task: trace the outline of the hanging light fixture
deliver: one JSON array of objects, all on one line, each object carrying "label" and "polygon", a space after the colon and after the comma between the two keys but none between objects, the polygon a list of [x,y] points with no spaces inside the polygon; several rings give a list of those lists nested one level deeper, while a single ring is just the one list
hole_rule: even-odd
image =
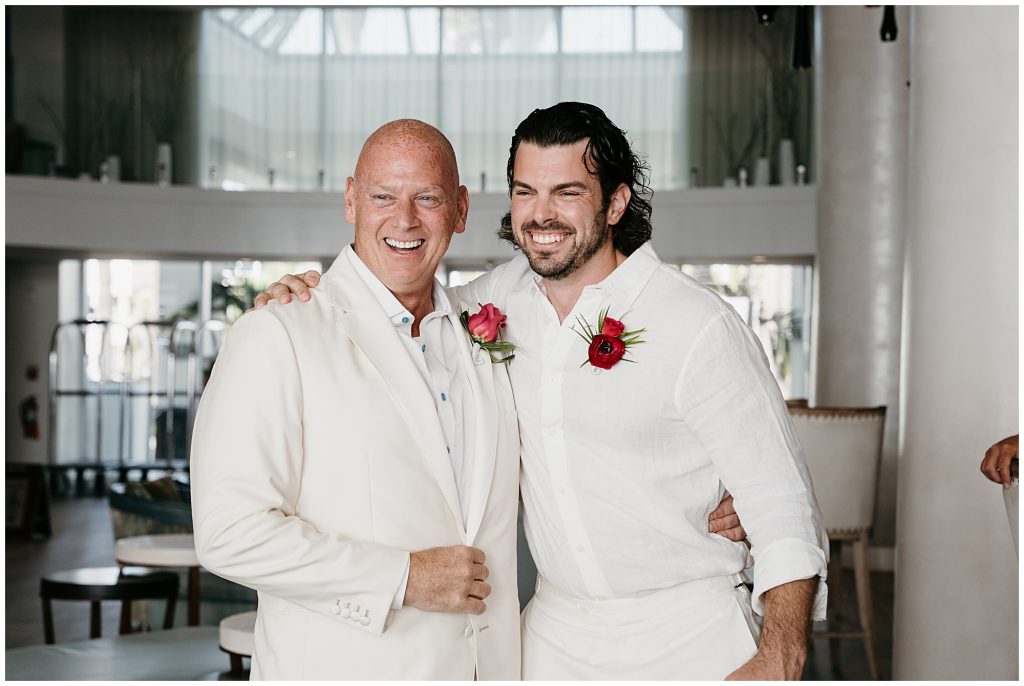
[{"label": "hanging light fixture", "polygon": [[809,69],[812,65],[811,54],[812,49],[811,38],[812,6],[797,6],[795,19],[792,61],[792,68],[799,70]]},{"label": "hanging light fixture", "polygon": [[773,23],[777,8],[776,6],[754,6],[753,9],[756,16],[757,20],[761,25],[766,26]]},{"label": "hanging light fixture", "polygon": [[883,42],[892,42],[896,40],[898,33],[894,6],[884,6],[882,23],[880,29],[880,37]]}]

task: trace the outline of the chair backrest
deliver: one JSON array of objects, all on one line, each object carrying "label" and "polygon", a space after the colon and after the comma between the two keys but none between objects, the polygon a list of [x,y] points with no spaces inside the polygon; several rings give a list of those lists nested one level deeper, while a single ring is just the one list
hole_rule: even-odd
[{"label": "chair backrest", "polygon": [[789,407],[789,412],[805,455],[817,500],[821,509],[826,529],[830,531],[865,531],[873,525],[878,471],[881,453],[886,408]]}]

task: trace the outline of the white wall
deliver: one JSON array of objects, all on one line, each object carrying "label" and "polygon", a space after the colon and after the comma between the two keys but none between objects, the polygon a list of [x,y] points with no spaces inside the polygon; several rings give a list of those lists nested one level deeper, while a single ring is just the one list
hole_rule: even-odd
[{"label": "white wall", "polygon": [[[47,392],[47,368],[51,334],[58,318],[58,266],[56,261],[20,261],[7,259],[6,263],[5,286],[6,325],[5,340],[5,444],[7,461],[46,463],[46,429],[48,425]],[[35,397],[39,408],[39,421],[42,432],[38,441],[23,436],[19,419],[19,403],[30,395]],[[28,380],[26,372],[31,365],[39,371],[36,380]]]},{"label": "white wall", "polygon": [[1018,570],[1000,488],[979,474],[980,461],[988,445],[1018,430],[1018,212],[1018,8],[915,7],[911,49],[912,76],[910,178],[902,397],[904,419],[898,490],[894,646],[895,679],[1018,679]]},{"label": "white wall", "polygon": [[[230,192],[181,186],[164,188],[141,184],[111,184],[25,177],[6,177],[7,249],[54,251],[64,255],[159,257],[300,259],[334,257],[352,237],[353,228],[344,221],[342,194],[313,192]],[[733,189],[705,189],[658,192],[654,199],[654,245],[664,259],[766,256],[812,256],[815,251],[815,188],[810,186]],[[510,246],[494,237],[501,217],[509,207],[508,195],[501,193],[471,194],[467,231],[454,239],[447,257],[454,261],[502,260],[513,254]]]}]

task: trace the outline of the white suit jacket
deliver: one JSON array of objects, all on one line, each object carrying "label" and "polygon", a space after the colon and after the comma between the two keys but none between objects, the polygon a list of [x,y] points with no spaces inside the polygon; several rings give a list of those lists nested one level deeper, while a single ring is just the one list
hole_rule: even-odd
[{"label": "white suit jacket", "polygon": [[[383,310],[342,253],[307,303],[271,304],[238,319],[217,361],[196,417],[191,456],[192,494],[196,548],[202,565],[220,576],[256,589],[259,601],[251,675],[255,679],[519,679],[520,670],[519,609],[516,580],[516,529],[519,441],[511,389],[504,365],[493,365],[484,353],[475,357],[467,334],[461,349],[476,412],[473,510],[464,526],[452,468],[431,394]],[[483,615],[432,613],[409,607],[389,610],[404,573],[406,552],[460,544],[484,550],[493,590]],[[453,301],[454,312],[469,309]]]}]

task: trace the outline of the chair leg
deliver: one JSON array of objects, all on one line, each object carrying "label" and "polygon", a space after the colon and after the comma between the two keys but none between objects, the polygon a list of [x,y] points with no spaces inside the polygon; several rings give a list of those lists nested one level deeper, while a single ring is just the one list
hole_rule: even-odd
[{"label": "chair leg", "polygon": [[187,622],[189,626],[199,626],[200,620],[200,591],[199,587],[200,579],[200,568],[197,566],[189,568],[188,583],[188,618]]},{"label": "chair leg", "polygon": [[101,638],[101,621],[100,602],[95,600],[90,602],[90,639]]},{"label": "chair leg", "polygon": [[167,598],[163,627],[164,630],[171,629],[173,626],[175,609],[176,609],[176,594],[170,594]]},{"label": "chair leg", "polygon": [[[843,583],[842,562],[844,541],[830,541],[830,558],[828,568],[828,622],[829,630],[834,631],[839,629],[839,622]],[[837,638],[829,638],[830,663],[834,674],[839,675],[839,662],[840,644]]]},{"label": "chair leg", "polygon": [[229,653],[230,661],[230,671],[233,673],[241,673],[243,670],[242,656],[234,653]]},{"label": "chair leg", "polygon": [[864,531],[854,543],[854,570],[858,610],[861,628],[864,633],[864,643],[869,669],[872,679],[879,680],[878,669],[874,640],[872,601],[870,585],[870,575],[867,558],[868,548],[868,536]]},{"label": "chair leg", "polygon": [[126,635],[131,633],[131,616],[132,600],[122,600],[119,627],[119,635]]},{"label": "chair leg", "polygon": [[53,619],[52,610],[52,603],[50,598],[44,597],[42,600],[43,615],[44,635],[44,640],[46,644],[54,644],[55,640]]}]

